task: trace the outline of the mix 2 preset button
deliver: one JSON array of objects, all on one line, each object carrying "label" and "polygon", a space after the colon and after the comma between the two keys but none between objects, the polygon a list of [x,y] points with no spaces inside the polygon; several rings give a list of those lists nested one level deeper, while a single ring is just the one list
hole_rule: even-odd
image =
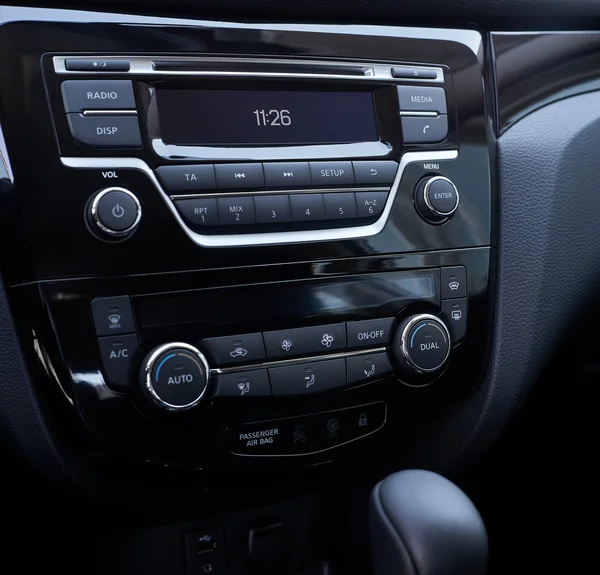
[{"label": "mix 2 preset button", "polygon": [[232,196],[230,197],[219,197],[217,200],[219,219],[219,225],[239,225],[252,224],[256,223],[256,219],[254,205],[254,199],[251,197]]}]

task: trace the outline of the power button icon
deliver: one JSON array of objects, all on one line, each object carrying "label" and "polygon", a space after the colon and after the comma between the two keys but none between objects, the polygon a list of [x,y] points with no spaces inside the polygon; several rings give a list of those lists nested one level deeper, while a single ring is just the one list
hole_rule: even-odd
[{"label": "power button icon", "polygon": [[118,203],[112,208],[112,213],[115,218],[121,218],[125,215],[125,211],[123,207],[119,204]]},{"label": "power button icon", "polygon": [[103,239],[122,239],[135,231],[141,219],[141,204],[135,195],[129,190],[117,186],[100,191],[93,197],[88,210],[88,220],[92,231]]}]

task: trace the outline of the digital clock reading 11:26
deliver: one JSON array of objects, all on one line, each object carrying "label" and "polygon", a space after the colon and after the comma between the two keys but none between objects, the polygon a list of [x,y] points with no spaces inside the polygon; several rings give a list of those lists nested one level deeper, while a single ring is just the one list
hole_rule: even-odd
[{"label": "digital clock reading 11:26", "polygon": [[257,126],[290,126],[292,122],[291,116],[289,110],[278,110],[274,109],[268,110],[258,110],[258,109],[253,112],[256,118]]}]

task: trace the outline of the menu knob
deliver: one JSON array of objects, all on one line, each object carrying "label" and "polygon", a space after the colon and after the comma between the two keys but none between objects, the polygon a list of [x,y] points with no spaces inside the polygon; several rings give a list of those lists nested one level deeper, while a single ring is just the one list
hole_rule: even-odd
[{"label": "menu knob", "polygon": [[210,370],[207,360],[199,350],[189,344],[176,342],[163,345],[153,350],[147,357],[143,365],[141,376],[142,388],[145,394],[158,406],[169,411],[182,411],[190,409],[198,405],[207,391],[210,379]]},{"label": "menu knob", "polygon": [[421,217],[430,223],[444,223],[455,213],[459,205],[459,194],[457,189],[453,182],[447,178],[442,176],[433,176],[422,180],[416,185],[414,199],[416,208]]}]

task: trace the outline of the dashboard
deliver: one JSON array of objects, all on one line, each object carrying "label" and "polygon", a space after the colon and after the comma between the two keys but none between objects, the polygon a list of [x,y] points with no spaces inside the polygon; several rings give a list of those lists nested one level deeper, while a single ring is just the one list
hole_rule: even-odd
[{"label": "dashboard", "polygon": [[239,476],[246,477],[245,496],[255,494],[252,484],[268,476],[274,488],[264,501],[338,484],[354,472],[366,485],[392,471],[413,466],[458,473],[486,454],[526,398],[541,370],[593,299],[600,274],[593,183],[600,125],[597,70],[600,36],[594,32],[483,32],[471,26],[435,27],[250,22],[153,16],[0,6],[0,176],[3,225],[0,376],[0,425],[3,441],[44,478],[83,497],[136,497],[147,502],[157,484],[169,501],[179,501],[191,474],[200,509],[229,499]]}]

